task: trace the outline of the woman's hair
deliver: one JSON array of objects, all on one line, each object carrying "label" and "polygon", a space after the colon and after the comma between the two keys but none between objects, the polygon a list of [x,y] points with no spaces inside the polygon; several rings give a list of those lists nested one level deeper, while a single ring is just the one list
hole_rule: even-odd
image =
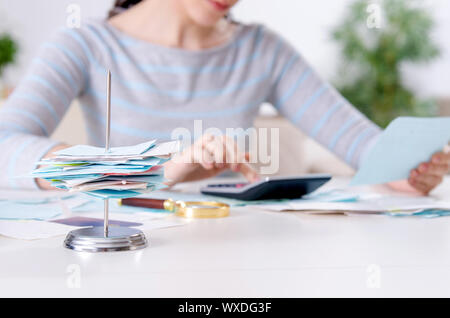
[{"label": "woman's hair", "polygon": [[143,1],[144,0],[116,0],[113,8],[109,11],[109,15],[108,17],[110,18],[118,14],[119,14],[135,5]]}]

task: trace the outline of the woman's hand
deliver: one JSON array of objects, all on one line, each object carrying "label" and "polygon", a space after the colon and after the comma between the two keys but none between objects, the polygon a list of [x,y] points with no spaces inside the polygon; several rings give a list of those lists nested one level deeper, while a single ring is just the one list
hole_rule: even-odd
[{"label": "woman's hand", "polygon": [[168,181],[169,186],[181,182],[185,182],[199,180],[209,178],[217,175],[227,170],[231,170],[235,172],[240,172],[245,178],[251,182],[257,181],[260,177],[251,167],[248,163],[248,154],[240,152],[234,140],[225,136],[205,135],[187,149],[180,154],[175,155],[173,159],[165,164],[165,177]]},{"label": "woman's hand", "polygon": [[420,164],[417,168],[411,171],[408,181],[410,185],[420,192],[424,194],[428,194],[443,181],[444,176],[449,173],[450,169],[450,152],[440,152],[433,155],[430,161],[425,163]]},{"label": "woman's hand", "polygon": [[[36,181],[36,183],[40,189],[45,190],[59,190],[51,186],[51,183],[43,179],[35,179]],[[51,149],[42,159],[53,158],[54,156],[54,152],[60,151],[69,147],[69,146],[64,144],[60,144]],[[43,166],[39,166],[38,168],[42,167]]]}]

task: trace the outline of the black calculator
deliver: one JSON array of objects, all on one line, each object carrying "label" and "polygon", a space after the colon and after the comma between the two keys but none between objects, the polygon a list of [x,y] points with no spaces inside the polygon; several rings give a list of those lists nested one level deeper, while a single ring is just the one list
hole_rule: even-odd
[{"label": "black calculator", "polygon": [[201,194],[210,195],[248,201],[276,199],[294,199],[299,198],[316,190],[327,182],[331,180],[331,176],[327,175],[306,175],[308,176],[288,177],[267,177],[260,181],[253,183],[237,183],[211,184],[201,189]]}]

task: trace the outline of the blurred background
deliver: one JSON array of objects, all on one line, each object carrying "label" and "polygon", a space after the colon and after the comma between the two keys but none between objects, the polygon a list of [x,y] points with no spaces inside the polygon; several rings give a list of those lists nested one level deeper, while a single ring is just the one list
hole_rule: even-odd
[{"label": "blurred background", "polygon": [[[322,76],[333,84],[356,106],[379,125],[383,127],[396,116],[405,115],[433,116],[450,115],[450,0],[381,0],[377,1],[355,0],[275,0],[241,0],[232,13],[236,21],[262,23],[277,31],[292,43]],[[59,27],[66,26],[75,8],[79,6],[82,21],[91,18],[104,18],[112,4],[113,0],[0,0],[0,105],[24,75],[37,49]],[[291,154],[282,157],[279,174],[297,174],[315,172],[325,172],[340,175],[352,174],[352,170],[295,128],[284,119],[279,117],[270,105],[262,105],[259,118],[255,122],[256,127],[280,127],[281,153]],[[53,137],[72,144],[85,143],[84,125],[80,110],[75,102]]]}]

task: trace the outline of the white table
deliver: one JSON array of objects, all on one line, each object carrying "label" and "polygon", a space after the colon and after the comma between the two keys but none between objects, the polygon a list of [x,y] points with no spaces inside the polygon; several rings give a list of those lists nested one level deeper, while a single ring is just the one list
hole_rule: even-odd
[{"label": "white table", "polygon": [[[355,296],[359,297],[422,296],[450,296],[450,218],[429,219],[393,218],[378,216],[311,216],[295,213],[273,213],[251,208],[235,208],[229,218],[213,220],[194,220],[186,226],[152,231],[147,234],[152,246],[142,251],[105,254],[80,254],[62,248],[63,237],[31,242],[0,238],[0,296],[63,296],[88,297],[92,296],[175,297],[284,297]],[[450,179],[434,193],[444,198],[450,198]]]}]

